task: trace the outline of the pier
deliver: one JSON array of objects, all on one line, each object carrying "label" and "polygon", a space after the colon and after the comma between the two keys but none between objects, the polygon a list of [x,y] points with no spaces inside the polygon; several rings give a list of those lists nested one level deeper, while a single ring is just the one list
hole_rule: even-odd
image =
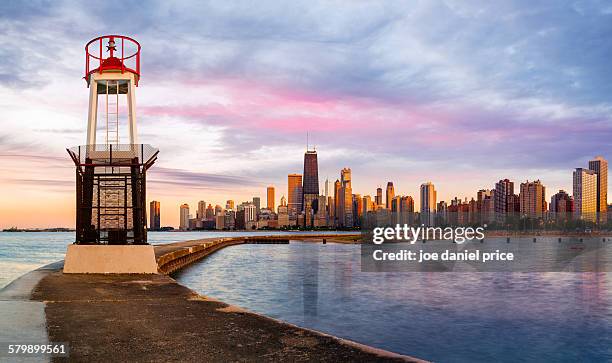
[{"label": "pier", "polygon": [[334,242],[334,238],[349,240],[355,236],[305,235],[301,236],[247,237],[205,239],[155,246],[155,254],[159,269],[159,274],[62,274],[62,263],[48,266],[25,275],[0,291],[0,301],[11,299],[12,306],[25,306],[34,302],[40,311],[44,310],[44,320],[37,325],[45,327],[49,342],[68,342],[70,349],[69,361],[107,361],[111,360],[145,362],[196,361],[319,361],[323,362],[358,361],[420,362],[422,360],[370,347],[279,321],[200,295],[172,279],[170,274],[223,248],[242,243],[285,243],[290,240],[306,240]]}]

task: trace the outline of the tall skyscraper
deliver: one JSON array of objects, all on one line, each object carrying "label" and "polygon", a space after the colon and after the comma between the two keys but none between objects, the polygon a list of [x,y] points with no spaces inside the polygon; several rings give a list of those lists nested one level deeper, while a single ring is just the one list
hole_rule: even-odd
[{"label": "tall skyscraper", "polygon": [[152,230],[158,230],[161,228],[160,217],[160,202],[158,201],[151,201],[150,204],[150,220],[149,229]]},{"label": "tall skyscraper", "polygon": [[421,185],[420,189],[421,209],[420,207],[421,222],[427,226],[432,226],[434,225],[436,210],[436,192],[434,186],[430,181]]},{"label": "tall skyscraper", "polygon": [[275,190],[274,186],[268,186],[267,189],[267,209],[274,211],[275,209]]},{"label": "tall skyscraper", "polygon": [[336,179],[334,183],[334,211],[333,215],[334,217],[335,225],[338,226],[340,225],[339,220],[339,213],[340,215],[339,206],[340,192],[341,188],[341,184],[340,180]]},{"label": "tall skyscraper", "polygon": [[510,213],[514,213],[514,209],[509,210],[508,206],[509,198],[514,195],[514,183],[507,179],[503,179],[495,184],[494,203],[494,210],[496,218],[499,222],[505,220],[505,215],[510,212]]},{"label": "tall skyscraper", "polygon": [[259,215],[261,207],[261,201],[260,197],[253,197],[252,202],[255,205],[256,209],[256,214]]},{"label": "tall skyscraper", "polygon": [[189,205],[187,204],[182,204],[180,207],[180,212],[179,229],[183,230],[187,230],[189,227]]},{"label": "tall skyscraper", "polygon": [[597,156],[593,160],[589,161],[589,169],[594,171],[597,176],[597,219],[598,223],[606,223],[607,219],[607,191],[608,187],[607,183],[608,175],[608,164],[606,160],[601,156]]},{"label": "tall skyscraper", "polygon": [[233,211],[235,206],[234,200],[227,200],[226,203],[226,210],[228,210]]},{"label": "tall skyscraper", "polygon": [[304,160],[303,189],[302,209],[305,213],[305,225],[313,226],[313,217],[318,211],[319,182],[318,179],[318,164],[316,151],[312,150],[307,150],[304,155]]},{"label": "tall skyscraper", "polygon": [[353,227],[353,209],[352,196],[351,173],[351,168],[344,168],[341,172],[340,188],[338,192],[338,225],[345,227]]},{"label": "tall skyscraper", "polygon": [[377,187],[375,199],[376,208],[378,208],[383,205],[382,198],[382,188],[379,187],[378,189]]},{"label": "tall skyscraper", "polygon": [[367,195],[363,197],[363,201],[362,205],[363,205],[362,215],[367,216],[367,213],[373,210],[372,205],[371,195]]},{"label": "tall skyscraper", "polygon": [[196,219],[201,220],[205,218],[206,206],[207,206],[205,201],[199,201],[196,213]]},{"label": "tall skyscraper", "polygon": [[388,209],[392,209],[392,201],[395,196],[393,183],[392,182],[388,182],[387,184],[386,191],[386,200],[385,207]]},{"label": "tall skyscraper", "polygon": [[588,221],[596,222],[597,206],[597,175],[595,171],[589,169],[577,168],[573,173],[573,186],[574,208],[575,217]]},{"label": "tall skyscraper", "polygon": [[288,209],[290,214],[295,212],[299,213],[302,209],[302,174],[288,174]]},{"label": "tall skyscraper", "polygon": [[212,205],[210,203],[206,209],[205,214],[205,219],[209,221],[213,219],[215,215],[215,211]]},{"label": "tall skyscraper", "polygon": [[531,218],[541,218],[546,211],[545,188],[539,180],[531,182],[527,181],[520,184],[520,192],[519,196],[520,210],[521,215],[530,217]]}]

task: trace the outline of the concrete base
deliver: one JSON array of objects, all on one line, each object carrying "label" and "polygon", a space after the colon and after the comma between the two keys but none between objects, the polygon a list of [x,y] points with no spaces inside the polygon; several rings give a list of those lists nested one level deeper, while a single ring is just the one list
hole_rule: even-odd
[{"label": "concrete base", "polygon": [[158,273],[158,269],[153,246],[147,245],[124,245],[120,246],[112,245],[77,245],[73,244],[68,246],[63,269],[63,273],[81,273],[104,274],[154,274]]}]

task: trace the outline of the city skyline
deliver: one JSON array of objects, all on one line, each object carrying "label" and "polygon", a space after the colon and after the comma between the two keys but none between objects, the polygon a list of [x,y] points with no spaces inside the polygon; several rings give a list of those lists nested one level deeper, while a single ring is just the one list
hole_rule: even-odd
[{"label": "city skyline", "polygon": [[[609,5],[579,1],[570,4],[474,3],[429,2],[408,4],[361,2],[333,10],[323,2],[297,2],[285,5],[262,1],[255,7],[244,5],[151,2],[144,13],[121,2],[104,2],[104,9],[76,8],[59,1],[34,10],[27,4],[11,2],[0,4],[3,33],[0,44],[4,52],[0,60],[0,97],[3,101],[0,140],[0,228],[74,226],[74,169],[65,154],[65,146],[84,144],[88,91],[83,80],[83,44],[95,34],[112,32],[136,36],[143,46],[143,87],[137,89],[140,141],[156,145],[161,151],[156,167],[147,175],[149,200],[159,200],[163,209],[202,199],[224,206],[229,194],[236,200],[249,200],[255,190],[261,198],[267,184],[286,191],[287,170],[299,172],[307,131],[319,151],[319,176],[335,180],[339,169],[349,165],[355,178],[351,189],[374,197],[374,190],[393,180],[395,195],[411,195],[419,206],[419,184],[432,179],[441,200],[472,195],[479,187],[488,188],[502,177],[516,181],[541,179],[549,191],[572,190],[571,172],[601,153],[608,160],[612,154],[612,104],[609,98],[612,81],[608,65],[612,10]],[[101,15],[119,5],[134,16],[113,18]],[[161,214],[171,225],[178,225],[178,217]]]},{"label": "city skyline", "polygon": [[[600,199],[601,189],[600,182],[607,186],[608,161],[601,156],[595,156],[588,163],[588,168],[577,167],[572,172],[570,195],[563,189],[546,191],[546,185],[539,179],[530,181],[524,180],[500,179],[490,185],[474,189],[472,194],[445,199],[439,198],[435,184],[430,181],[421,184],[417,195],[394,193],[394,181],[388,181],[384,198],[377,202],[376,193],[382,193],[380,186],[372,193],[359,193],[352,189],[353,176],[350,168],[343,168],[334,184],[334,193],[328,197],[334,212],[328,212],[328,221],[339,227],[356,227],[355,218],[359,217],[362,210],[374,211],[385,209],[391,212],[399,212],[407,208],[412,212],[417,212],[422,216],[421,222],[427,225],[433,225],[439,213],[458,212],[453,207],[475,208],[469,213],[491,214],[491,222],[512,213],[531,218],[545,218],[547,212],[574,215],[578,218],[594,222],[601,218],[601,222],[605,223],[607,219],[608,201],[605,195]],[[287,195],[293,194],[296,201],[303,200],[302,190],[303,174],[288,173]],[[252,204],[257,206],[257,212],[252,215],[256,222],[259,214],[260,197],[254,195],[251,200],[240,201],[228,200],[233,207],[224,209],[235,211]],[[304,205],[300,203],[288,204],[279,203],[277,207],[284,207],[288,212],[305,213]],[[269,207],[270,203],[275,206],[274,185],[268,185],[265,192],[268,197],[272,195],[272,201],[268,198],[266,208],[275,214],[277,209]],[[326,193],[318,195],[327,203],[328,185],[329,181],[327,177],[322,183],[319,179],[320,191]],[[208,204],[208,209],[215,208],[215,213],[222,210],[221,204]],[[313,226],[301,220],[296,226]],[[588,199],[589,206],[583,207],[583,198]],[[589,178],[587,187],[583,187],[585,177]],[[285,195],[281,193],[280,201],[287,201]],[[187,229],[188,221],[178,229]],[[206,206],[205,201],[198,201],[198,211],[202,203]],[[189,204],[181,204],[181,219],[183,215],[183,207]],[[424,204],[415,201],[424,199],[428,201]],[[602,214],[598,208],[607,206]],[[312,155],[312,151],[306,150],[305,155]],[[196,218],[201,219],[201,213],[196,213]],[[312,163],[305,158],[304,165]],[[355,210],[355,203],[358,203],[357,212]],[[491,201],[487,207],[487,197]],[[238,206],[235,210],[234,203]]]}]

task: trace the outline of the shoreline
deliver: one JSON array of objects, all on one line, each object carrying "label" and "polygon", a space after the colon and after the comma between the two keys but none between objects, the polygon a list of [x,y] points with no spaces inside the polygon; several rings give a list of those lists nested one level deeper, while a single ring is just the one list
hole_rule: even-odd
[{"label": "shoreline", "polygon": [[[15,308],[34,303],[39,311],[44,311],[44,321],[36,323],[39,335],[44,332],[50,342],[68,342],[70,346],[70,360],[104,361],[121,350],[124,358],[133,361],[180,361],[199,360],[204,356],[211,360],[237,360],[350,361],[426,362],[420,359],[373,347],[279,320],[199,294],[164,274],[143,275],[139,274],[107,275],[82,274],[66,275],[62,273],[63,262],[59,261],[27,273],[12,281],[0,290],[0,303],[9,300]],[[220,238],[213,238],[207,241],[197,240],[155,246],[157,259],[180,250],[193,251],[195,245],[208,244]],[[32,327],[20,327],[21,321],[17,318],[12,329],[32,332]],[[217,245],[211,253],[232,244]],[[303,236],[313,242],[315,236]],[[45,331],[40,332],[42,322]],[[3,312],[10,314],[10,309]]]}]

